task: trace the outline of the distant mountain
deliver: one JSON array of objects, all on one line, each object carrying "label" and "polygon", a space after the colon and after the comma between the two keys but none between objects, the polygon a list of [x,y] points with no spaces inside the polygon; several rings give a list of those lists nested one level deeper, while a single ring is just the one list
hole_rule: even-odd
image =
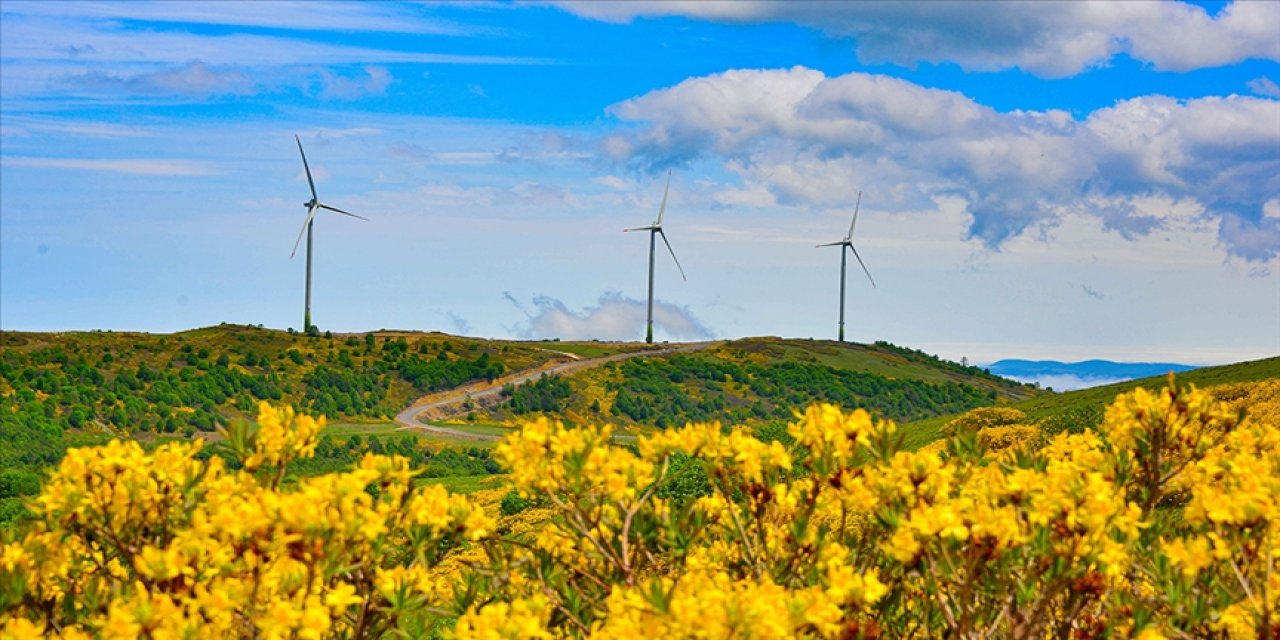
[{"label": "distant mountain", "polygon": [[1180,372],[1196,369],[1196,366],[1176,363],[1134,363],[1093,360],[1071,363],[1055,361],[1033,361],[1017,359],[1004,359],[991,364],[988,369],[994,374],[1028,383],[1037,383],[1060,390],[1091,387],[1140,378],[1165,375],[1171,371]]}]

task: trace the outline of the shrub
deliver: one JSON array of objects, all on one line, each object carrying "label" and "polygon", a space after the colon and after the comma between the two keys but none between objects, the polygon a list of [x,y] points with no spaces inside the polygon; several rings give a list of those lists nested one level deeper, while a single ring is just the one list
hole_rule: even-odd
[{"label": "shrub", "polygon": [[943,425],[941,432],[947,436],[954,436],[966,434],[974,434],[983,429],[1025,423],[1028,417],[1021,411],[1010,407],[983,407],[971,410]]},{"label": "shrub", "polygon": [[147,454],[136,442],[113,441],[105,446],[70,450],[36,501],[37,521],[24,538],[4,546],[0,555],[0,636],[38,634],[42,629],[66,637],[84,637],[85,632],[110,637],[376,637],[429,616],[427,603],[435,588],[428,571],[449,546],[487,536],[496,524],[475,505],[438,487],[413,488],[414,473],[403,458],[367,455],[350,471],[282,483],[289,462],[312,455],[323,422],[262,405],[257,426],[237,425],[226,433],[228,446],[241,470],[232,471],[220,456],[199,459],[200,441],[166,444]]}]

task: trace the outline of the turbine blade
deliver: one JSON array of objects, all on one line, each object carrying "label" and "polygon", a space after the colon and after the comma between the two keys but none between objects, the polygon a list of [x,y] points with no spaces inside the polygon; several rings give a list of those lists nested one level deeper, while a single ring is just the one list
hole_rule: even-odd
[{"label": "turbine blade", "polygon": [[847,246],[851,250],[866,274],[874,289],[876,286],[874,280],[869,272],[869,271],[861,259],[856,250],[850,242]]},{"label": "turbine blade", "polygon": [[668,175],[668,179],[664,190],[664,194],[657,219],[653,226],[660,228],[665,211],[665,208],[669,191],[671,176],[671,172],[669,169]]},{"label": "turbine blade", "polygon": [[330,206],[326,204],[321,203],[316,206],[352,217],[366,221],[370,220],[365,217],[352,213]]},{"label": "turbine blade", "polygon": [[295,139],[301,155],[313,199],[318,199],[315,187],[309,167],[299,138],[297,134],[295,134]]},{"label": "turbine blade", "polygon": [[296,254],[297,249],[303,236],[306,231],[308,226],[312,221],[318,208],[314,206],[309,207],[308,215],[301,229],[290,257],[293,258]]},{"label": "turbine blade", "polygon": [[815,245],[815,248],[842,245],[846,244],[846,241],[837,241],[828,243]]},{"label": "turbine blade", "polygon": [[859,209],[862,192],[858,191],[857,202],[855,206],[855,210],[849,231],[845,239],[846,241],[850,240],[853,234]]},{"label": "turbine blade", "polygon": [[662,237],[680,272],[683,280],[687,281],[687,278],[665,234],[660,228],[654,230]]},{"label": "turbine blade", "polygon": [[624,229],[623,231],[626,232],[646,230],[654,230],[658,228],[652,225],[650,226]]}]

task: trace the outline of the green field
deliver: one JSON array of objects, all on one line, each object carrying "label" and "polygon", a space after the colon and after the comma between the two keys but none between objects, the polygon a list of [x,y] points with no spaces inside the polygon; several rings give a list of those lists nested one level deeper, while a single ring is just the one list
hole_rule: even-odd
[{"label": "green field", "polygon": [[398,423],[387,421],[379,422],[329,422],[323,430],[324,435],[339,437],[358,435],[366,436],[373,435],[418,435],[422,432],[403,428]]},{"label": "green field", "polygon": [[468,494],[482,490],[495,488],[503,485],[506,481],[506,475],[466,475],[435,478],[423,478],[418,481],[423,484],[440,484],[453,493]]}]

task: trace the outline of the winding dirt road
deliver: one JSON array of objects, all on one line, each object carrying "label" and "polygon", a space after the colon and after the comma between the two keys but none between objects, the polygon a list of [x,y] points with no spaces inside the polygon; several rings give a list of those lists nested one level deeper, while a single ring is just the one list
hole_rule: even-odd
[{"label": "winding dirt road", "polygon": [[433,423],[437,421],[461,417],[480,407],[492,406],[501,402],[501,390],[506,384],[519,385],[534,380],[542,375],[565,375],[607,363],[639,357],[649,357],[696,351],[720,344],[717,340],[707,342],[685,343],[627,352],[593,358],[582,358],[570,353],[548,350],[568,360],[556,360],[500,377],[491,382],[481,381],[422,396],[395,416],[395,420],[402,428],[419,430],[453,438],[487,441],[498,440],[501,436],[468,432]]}]

